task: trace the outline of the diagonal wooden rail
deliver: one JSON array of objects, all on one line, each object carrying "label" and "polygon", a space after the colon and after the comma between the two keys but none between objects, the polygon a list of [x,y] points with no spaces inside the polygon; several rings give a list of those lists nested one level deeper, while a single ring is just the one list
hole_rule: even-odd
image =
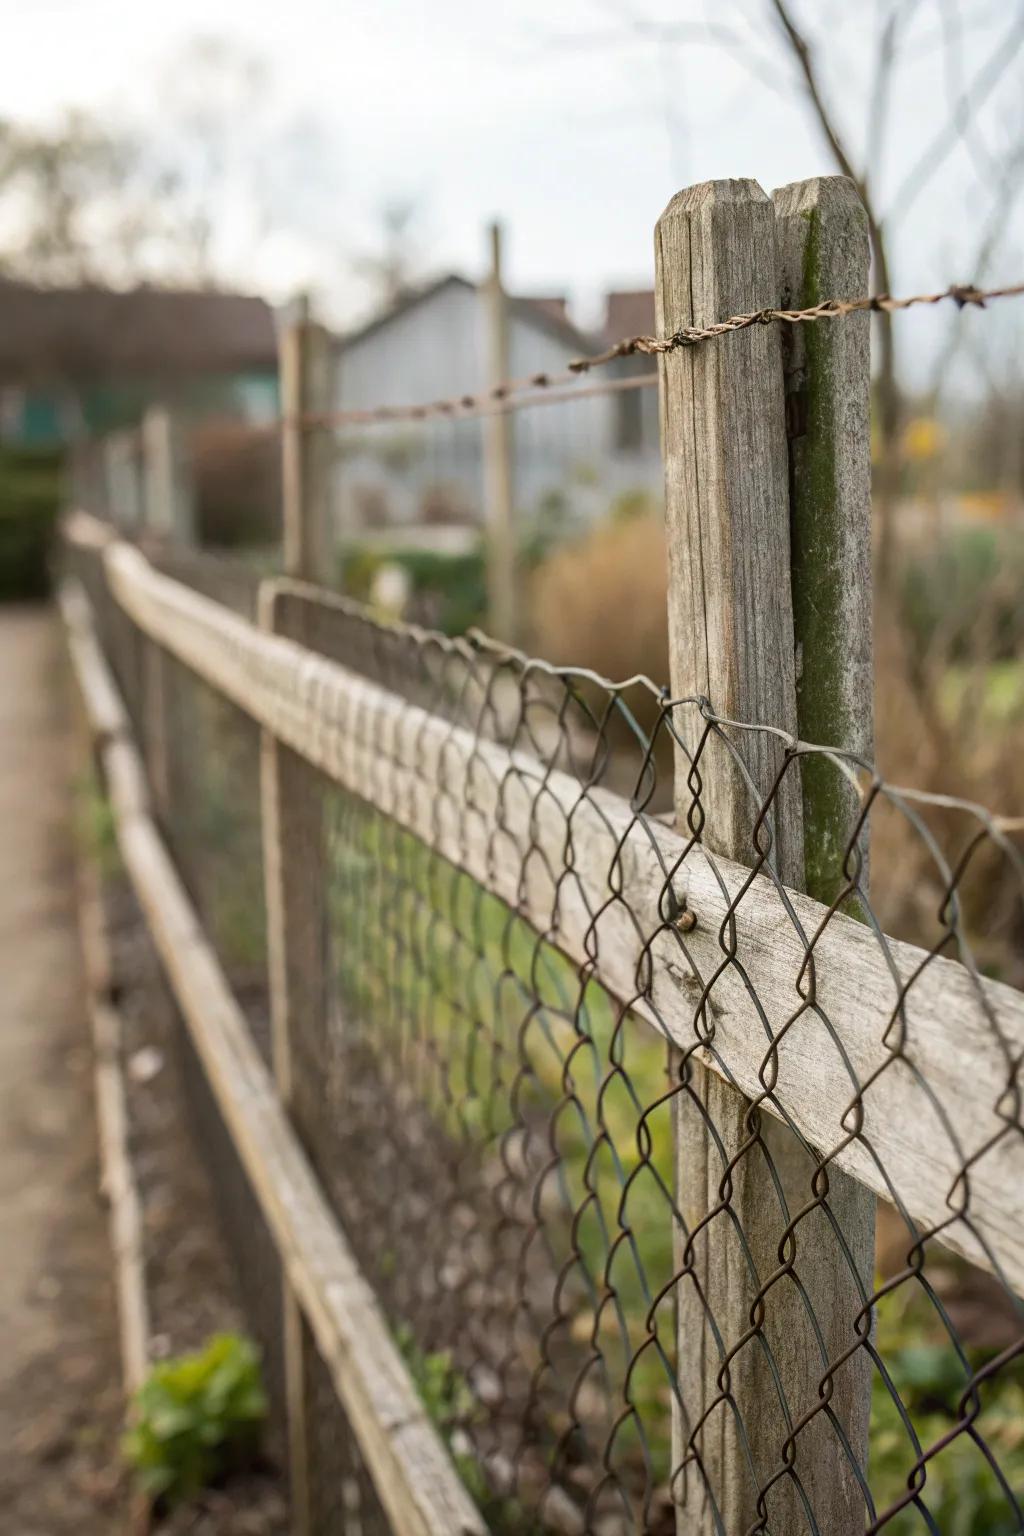
[{"label": "diagonal wooden rail", "polygon": [[335,1220],[284,1111],[276,1089],[152,819],[144,771],[116,687],[96,639],[88,602],[82,590],[69,582],[62,590],[61,603],[73,666],[99,756],[113,811],[120,851],[225,1123],[274,1237],[285,1270],[329,1370],[390,1525],[399,1536],[485,1536],[484,1525],[422,1403],[379,1308]]},{"label": "diagonal wooden rail", "polygon": [[[1013,1078],[1024,1051],[1024,996],[1009,986],[983,978],[968,965],[877,934],[871,928],[686,840],[660,824],[638,817],[626,801],[434,716],[293,642],[266,633],[156,571],[137,550],[114,540],[103,551],[110,591],[140,629],[322,772],[387,815],[517,910],[572,959],[591,966],[607,989],[683,1047],[692,1048],[704,1008],[715,1013],[714,1050],[701,1047],[697,1058],[756,1099],[771,1072],[778,1072],[772,1095],[762,1107],[786,1121],[818,1153],[906,1211],[927,1232],[1024,1292],[1024,1136]],[[685,903],[696,925],[685,933],[665,914]],[[94,525],[70,522],[67,536],[94,539]],[[814,952],[814,1003],[807,997],[808,952]],[[904,1040],[898,1056],[891,1045],[897,1020]],[[574,853],[571,869],[563,867],[570,834]]]}]

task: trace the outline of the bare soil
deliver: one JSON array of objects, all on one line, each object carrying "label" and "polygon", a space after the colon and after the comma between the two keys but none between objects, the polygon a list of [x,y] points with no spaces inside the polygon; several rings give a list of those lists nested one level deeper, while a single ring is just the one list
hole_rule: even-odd
[{"label": "bare soil", "polygon": [[[90,1036],[77,925],[74,853],[70,692],[57,620],[42,608],[0,608],[0,1339],[0,1536],[117,1536],[141,1531],[140,1508],[119,1454],[124,1407],[107,1211],[100,1198]],[[246,1326],[203,1171],[189,1136],[174,1045],[178,1021],[136,907],[123,880],[113,879],[104,891],[124,1038],[131,1148],[142,1199],[153,1353],[170,1354],[199,1346],[212,1332]],[[285,1536],[287,1512],[281,1473],[269,1464],[155,1523],[160,1536]]]},{"label": "bare soil", "polygon": [[42,609],[0,608],[0,1335],[4,1339],[0,1380],[0,1532],[5,1536],[90,1536],[127,1530],[131,1499],[117,1456],[122,1419],[120,1362],[106,1213],[99,1196],[91,1056],[76,918],[67,704],[59,635],[53,615]]}]

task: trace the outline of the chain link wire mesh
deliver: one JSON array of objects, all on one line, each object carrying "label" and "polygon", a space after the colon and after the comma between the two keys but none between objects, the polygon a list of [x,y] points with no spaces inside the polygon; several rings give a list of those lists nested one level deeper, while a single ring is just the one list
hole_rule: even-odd
[{"label": "chain link wire mesh", "polygon": [[[803,1018],[766,1031],[763,1085],[739,1148],[726,1148],[703,1085],[704,1062],[715,1057],[716,989],[745,966],[733,923],[720,933],[721,969],[694,988],[693,1044],[682,1050],[652,1013],[653,979],[638,974],[636,998],[617,998],[603,982],[601,912],[594,913],[588,962],[575,965],[523,916],[372,806],[323,779],[322,865],[329,993],[325,1020],[305,1012],[294,1046],[304,1133],[331,1199],[492,1530],[670,1531],[696,1486],[718,1514],[702,1451],[719,1415],[732,1415],[735,1455],[749,1457],[739,1390],[745,1351],[760,1354],[762,1391],[777,1397],[776,1461],[748,1466],[758,1514],[750,1529],[771,1530],[794,1507],[799,1529],[821,1530],[799,1472],[828,1455],[852,1484],[864,1531],[987,1530],[1020,1530],[1024,1492],[1024,1308],[972,1209],[972,1176],[998,1150],[1008,1179],[1020,1172],[1019,1044],[979,1005],[1000,1069],[987,1088],[992,1121],[965,1136],[940,1085],[922,1080],[915,1050],[914,975],[893,1012],[885,1061],[874,1080],[860,1080],[810,980]],[[685,954],[689,913],[671,908],[678,877],[715,842],[703,787],[708,772],[745,774],[747,727],[717,720],[702,701],[670,701],[644,678],[616,688],[586,671],[553,668],[473,637],[463,642],[376,621],[345,600],[303,599],[306,643],[413,704],[541,765],[530,786],[539,801],[546,772],[568,771],[593,804],[607,788],[629,800],[639,827],[670,818],[674,770],[683,777],[684,869],[667,870],[662,915]],[[856,762],[776,735],[778,776],[767,799],[749,782],[750,864],[772,879],[772,811],[781,786],[810,756],[851,804],[846,886],[832,911],[854,913],[885,952],[884,926],[893,915],[928,958],[954,955],[973,973],[1019,981],[1024,885],[1020,830],[963,801],[899,791]],[[875,1273],[861,1273],[844,1235],[835,1147],[854,1140],[873,1158],[874,1103],[883,1077],[913,1075],[927,1112],[910,1133],[932,1139],[936,1161],[952,1170],[946,1220],[925,1223],[905,1200],[900,1169],[882,1166]],[[778,1059],[813,1027],[821,1037],[811,1048],[843,1055],[851,1090],[832,1148],[779,1151]],[[850,1343],[842,1359],[820,1348],[798,1393],[782,1380],[786,1289],[800,1293],[812,1343],[818,1322],[800,1261],[827,1248]],[[688,1421],[686,1340],[676,1340],[675,1316],[685,1289],[696,1292],[723,1368],[722,1386],[703,1423]],[[708,1268],[711,1229],[730,1223],[750,1321],[739,1338],[717,1322],[727,1277]],[[684,1169],[673,1161],[684,1116],[698,1116],[710,1163],[708,1211],[687,1223]],[[758,1273],[740,1212],[743,1179],[754,1167],[767,1196],[778,1267]],[[867,1465],[850,1441],[840,1403],[852,1356],[869,1360],[871,1411]],[[548,869],[553,905],[569,898],[579,856],[570,817],[559,864]],[[899,894],[909,846],[916,850],[916,915],[910,923]],[[496,858],[511,856],[499,825],[478,828]],[[446,807],[473,837],[474,806],[463,801]],[[608,903],[624,886],[609,844]],[[985,1270],[956,1253],[973,1238]],[[872,835],[871,894],[864,855]],[[540,841],[528,857],[551,857]]]},{"label": "chain link wire mesh", "polygon": [[[463,775],[422,779],[444,817],[495,861],[518,859],[520,888],[547,882],[551,926],[527,918],[528,902],[505,902],[372,803],[309,769],[321,823],[317,848],[306,850],[327,977],[296,1010],[292,1044],[295,1121],[327,1194],[399,1341],[410,1371],[492,1531],[651,1532],[686,1530],[695,1497],[710,1511],[709,1530],[724,1530],[709,1443],[726,1422],[752,1493],[748,1532],[822,1531],[805,1475],[825,1455],[853,1489],[856,1529],[898,1533],[976,1531],[1002,1536],[1024,1529],[1024,1315],[1019,1216],[1023,1154],[1019,1017],[993,1002],[992,977],[1019,987],[1024,919],[1023,827],[964,800],[898,789],[855,760],[714,715],[704,700],[672,700],[643,677],[615,686],[587,670],[553,667],[472,636],[460,641],[374,620],[357,606],[294,589],[306,645],[470,737],[485,771],[495,743],[508,754],[497,817],[484,817]],[[811,759],[851,806],[843,890],[811,931],[773,868],[774,806]],[[317,1531],[378,1531],[388,1527],[321,1361],[307,1342],[307,1411]],[[844,914],[861,924],[864,944],[890,968],[892,997],[877,1067],[865,1074],[836,1021],[819,958]],[[740,990],[764,1051],[739,1144],[729,1144],[704,1078],[735,1080],[720,1030]],[[748,785],[751,877],[737,888],[715,848],[706,783],[726,770]],[[847,1086],[828,1145],[811,1145],[788,1112],[794,1064],[818,1058]],[[612,795],[627,811],[628,836],[608,823],[604,903],[589,910],[583,960],[557,947],[559,907],[587,900],[581,876]],[[874,1273],[862,1273],[845,1233],[838,1170],[852,1166],[881,1193]],[[657,857],[673,815],[682,841],[662,876],[655,922],[632,901],[630,853],[640,841]],[[751,1450],[743,1371],[753,1353],[778,1426],[769,1459]],[[719,884],[724,912],[710,969],[701,912],[686,906],[686,873],[700,867]],[[826,1244],[849,1344],[835,1353],[807,1269]],[[971,1013],[937,1010],[917,1005],[946,957],[962,966]],[[708,1405],[693,1395],[693,1344],[676,1322],[697,1315],[716,1358],[717,1394]],[[871,1379],[867,1460],[838,1404],[854,1361]],[[794,943],[804,961],[787,978],[794,1002],[788,1018],[757,990],[766,964]],[[677,1156],[687,1116],[701,1127],[707,1165],[704,1208],[693,1209],[693,1169]],[[616,924],[632,924],[640,958],[629,996],[608,960]],[[919,1148],[944,1182],[944,1210],[923,1210],[906,1161]],[[745,914],[767,881],[776,926],[762,956],[751,956]],[[503,795],[527,791],[536,821],[525,853],[502,824]],[[557,773],[577,786],[558,847],[540,833]],[[101,629],[128,697],[136,688],[123,620],[105,611]],[[797,1389],[785,1368],[783,1324],[799,1315],[811,1366]],[[762,1189],[776,1258],[764,1269],[743,1191]],[[662,1012],[658,968],[670,969],[691,1014],[687,1036]],[[753,783],[746,748],[753,730],[774,743],[775,783]],[[221,881],[240,858],[236,846],[205,837],[201,854]],[[903,971],[889,935],[921,946],[916,968]],[[373,742],[382,779],[393,770],[393,740]],[[852,1005],[870,974],[855,970],[841,982]],[[779,1122],[792,1131],[799,1157],[780,1152]],[[954,1070],[931,1075],[936,1040]],[[709,1261],[728,1246],[728,1274]]]}]

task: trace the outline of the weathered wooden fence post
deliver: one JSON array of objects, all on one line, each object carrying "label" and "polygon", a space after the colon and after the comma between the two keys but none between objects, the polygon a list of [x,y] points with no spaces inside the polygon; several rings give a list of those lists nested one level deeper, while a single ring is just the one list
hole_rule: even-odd
[{"label": "weathered wooden fence post", "polygon": [[[518,570],[513,491],[513,428],[511,415],[503,410],[483,417],[486,514],[488,626],[492,634],[509,643],[516,642],[518,622]],[[502,273],[502,225],[495,223],[490,226],[491,269],[484,287],[487,383],[491,389],[508,379],[510,363],[508,308]]]},{"label": "weathered wooden fence post", "polygon": [[332,573],[334,531],[331,525],[331,479],[332,439],[329,429],[314,419],[331,411],[334,403],[331,338],[326,328],[305,316],[284,330],[280,340],[280,389],[283,424],[282,453],[283,525],[284,572],[307,581],[329,582]]},{"label": "weathered wooden fence post", "polygon": [[142,522],[146,534],[181,545],[192,545],[196,538],[196,513],[192,471],[186,439],[180,420],[166,407],[155,406],[146,411],[142,425],[144,493]]},{"label": "weathered wooden fence post", "polygon": [[117,528],[131,537],[137,534],[141,523],[143,502],[142,457],[140,434],[136,428],[123,428],[109,434],[103,439],[102,447],[108,516]]},{"label": "weathered wooden fence post", "polygon": [[[322,931],[322,798],[318,776],[307,763],[264,730],[261,741],[261,804],[274,1074],[283,1103],[294,1114],[293,1048],[299,1019],[305,1017],[307,1027],[321,1025],[327,1004]],[[331,457],[328,433],[299,419],[328,410],[332,402],[328,333],[305,319],[283,336],[281,350],[284,566],[286,577],[313,580],[326,574],[331,535],[329,525]],[[308,1330],[286,1275],[282,1283],[286,1405],[293,1530],[296,1536],[313,1536],[305,1362]],[[306,641],[303,604],[290,602],[286,584],[270,579],[261,585],[258,617],[262,628],[298,641]]]},{"label": "weathered wooden fence post", "polygon": [[[873,670],[870,403],[870,316],[862,312],[834,322],[787,326],[782,333],[791,488],[791,558],[799,732],[803,740],[837,747],[873,759]],[[773,191],[783,307],[806,308],[830,298],[862,297],[869,289],[869,250],[866,214],[851,180],[835,175],[791,184]],[[855,788],[821,758],[811,758],[801,764],[805,830],[805,890],[828,904],[842,887],[846,843],[858,812]]]},{"label": "weathered wooden fence post", "polygon": [[[679,1533],[801,1532],[815,1529],[837,1536],[863,1531],[865,1502],[831,1413],[864,1467],[870,1376],[854,1323],[870,1284],[873,1257],[870,1213],[861,1188],[830,1168],[826,1203],[849,1249],[849,1262],[821,1205],[801,1217],[787,1245],[800,1286],[783,1265],[780,1244],[791,1220],[817,1200],[812,1181],[817,1162],[788,1128],[693,1059],[689,1091],[676,1097],[677,1192],[688,1235],[677,1243],[678,1402],[675,1406],[674,1457]],[[799,730],[790,551],[790,492],[780,327],[754,327],[662,357],[661,405],[670,573],[670,644],[674,695],[707,697],[718,717]],[[774,206],[754,181],[705,182],[676,195],[656,230],[658,328],[661,335],[780,303]],[[709,850],[750,864],[755,858],[754,821],[783,764],[783,745],[770,733],[728,733],[756,788],[751,793],[725,740],[711,732],[699,756],[699,787],[680,752],[676,790],[677,820],[685,831],[705,817],[700,837]],[[800,769],[791,762],[774,795],[770,822],[775,868],[787,885],[803,887],[806,837],[816,838],[817,801],[805,826]],[[699,746],[703,721],[684,706],[678,723],[692,754]],[[849,497],[835,515],[865,517],[866,507]],[[786,1440],[806,1413],[814,1416],[798,1432],[792,1456]],[[860,380],[852,407],[856,415],[865,404]],[[852,452],[864,448],[859,415]],[[764,1028],[751,1001],[751,1028]],[[818,401],[839,400],[821,387]],[[827,1380],[828,1411],[818,1387]]]},{"label": "weathered wooden fence post", "polygon": [[[151,407],[142,422],[142,480],[140,533],[181,547],[195,542],[195,512],[190,462],[180,425],[165,407]],[[142,689],[142,734],[146,765],[158,815],[167,816],[171,803],[176,732],[171,718],[173,690],[169,673],[170,662],[159,646],[151,641],[142,641],[141,667]]]}]

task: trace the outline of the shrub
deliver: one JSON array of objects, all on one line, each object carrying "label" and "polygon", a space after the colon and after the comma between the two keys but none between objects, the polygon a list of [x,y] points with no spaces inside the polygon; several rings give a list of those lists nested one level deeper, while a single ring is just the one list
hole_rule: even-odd
[{"label": "shrub", "polygon": [[221,422],[204,425],[195,432],[193,440],[193,469],[195,484],[197,525],[200,543],[209,547],[228,548],[275,545],[281,538],[281,503],[282,493],[280,444],[276,435],[239,423]]},{"label": "shrub", "polygon": [[49,556],[54,527],[60,503],[61,459],[55,451],[9,449],[0,452],[0,601],[32,600],[44,597],[49,591]]},{"label": "shrub", "polygon": [[252,1463],[268,1408],[260,1376],[259,1353],[251,1342],[234,1334],[219,1334],[210,1339],[201,1351],[156,1364],[136,1396],[136,1420],[124,1441],[125,1454],[146,1494],[170,1507]]}]

